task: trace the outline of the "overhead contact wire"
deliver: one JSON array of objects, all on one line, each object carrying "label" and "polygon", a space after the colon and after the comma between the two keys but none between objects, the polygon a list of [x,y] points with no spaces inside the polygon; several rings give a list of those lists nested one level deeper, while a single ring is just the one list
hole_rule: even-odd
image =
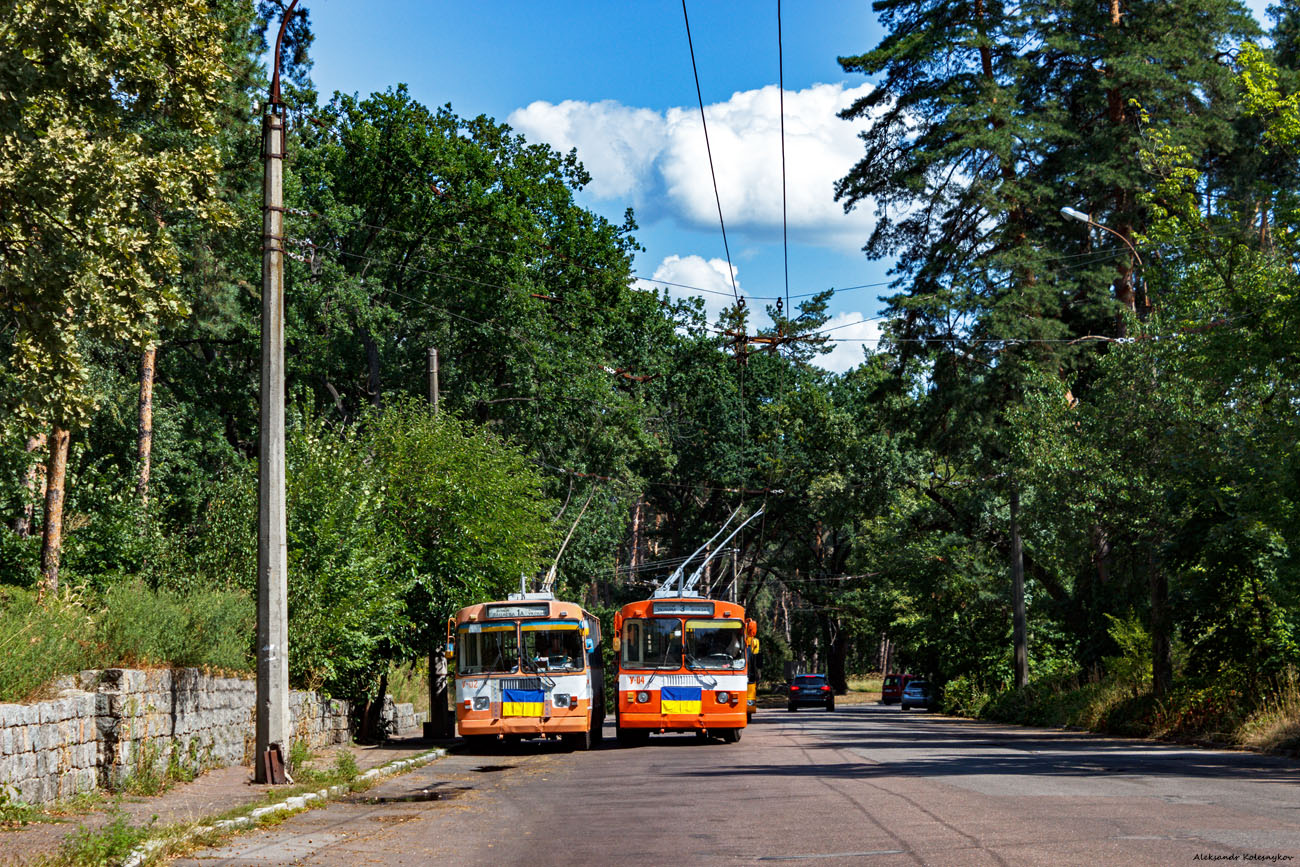
[{"label": "overhead contact wire", "polygon": [[781,159],[783,243],[785,304],[785,316],[790,316],[789,306],[790,302],[789,281],[787,197],[787,183],[784,112],[783,53],[781,15],[781,1],[777,1],[779,104]]}]

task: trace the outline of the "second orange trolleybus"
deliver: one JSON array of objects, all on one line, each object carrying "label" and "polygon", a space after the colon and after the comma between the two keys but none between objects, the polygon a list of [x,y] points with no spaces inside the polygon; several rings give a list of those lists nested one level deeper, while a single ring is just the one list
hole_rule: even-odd
[{"label": "second orange trolleybus", "polygon": [[639,743],[655,732],[695,732],[719,737],[728,742],[737,742],[747,722],[748,679],[746,646],[755,633],[755,623],[746,619],[743,608],[735,603],[705,598],[685,591],[677,595],[656,597],[624,606],[615,617],[615,647],[619,650],[618,697],[616,706],[617,734],[622,743]]},{"label": "second orange trolleybus", "polygon": [[616,615],[614,647],[618,655],[617,735],[622,743],[639,743],[655,732],[691,732],[737,742],[749,719],[749,668],[751,653],[757,645],[755,622],[746,618],[743,607],[734,602],[703,597],[694,589],[706,565],[743,527],[763,513],[761,509],[736,528],[712,554],[708,555],[688,580],[684,578],[685,565],[721,535],[740,510],[736,510],[714,537],[674,570],[649,599],[625,605]]}]

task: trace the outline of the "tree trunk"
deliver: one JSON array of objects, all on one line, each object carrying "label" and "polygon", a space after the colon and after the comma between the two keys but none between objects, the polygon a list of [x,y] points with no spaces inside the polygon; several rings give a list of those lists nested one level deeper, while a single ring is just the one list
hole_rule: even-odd
[{"label": "tree trunk", "polygon": [[430,695],[430,724],[437,737],[454,737],[453,722],[448,713],[448,663],[443,648],[440,643],[430,655],[429,683]]},{"label": "tree trunk", "polygon": [[41,559],[42,576],[40,582],[40,596],[57,592],[59,583],[59,566],[61,553],[65,479],[70,437],[70,432],[55,423],[49,437],[49,453],[46,473],[47,481],[43,528]]},{"label": "tree trunk", "polygon": [[25,448],[28,459],[28,463],[24,478],[25,499],[22,509],[13,522],[12,527],[15,533],[22,539],[31,536],[35,514],[35,503],[38,497],[44,495],[42,484],[44,476],[44,466],[30,456],[46,446],[47,435],[42,433],[28,438]]},{"label": "tree trunk", "polygon": [[363,342],[367,359],[367,393],[373,407],[379,408],[381,404],[380,358],[377,344],[368,330],[363,332]]},{"label": "tree trunk", "polygon": [[845,631],[841,625],[833,623],[831,628],[832,634],[827,650],[828,658],[827,669],[828,679],[833,691],[837,695],[845,695],[848,691],[846,671],[846,662],[849,646]]},{"label": "tree trunk", "polygon": [[630,575],[635,579],[640,562],[641,532],[643,497],[638,496],[634,508],[633,514],[632,543],[630,555]]},{"label": "tree trunk", "polygon": [[137,494],[143,507],[148,505],[148,494],[151,463],[153,422],[153,394],[157,345],[151,342],[143,350],[141,365],[139,400],[138,445],[138,467]]},{"label": "tree trunk", "polygon": [[1019,527],[1019,490],[1013,485],[1010,494],[1010,528],[1012,553],[1011,562],[1013,621],[1013,647],[1015,684],[1018,689],[1026,686],[1028,681],[1027,644],[1027,619],[1024,586],[1023,550]]},{"label": "tree trunk", "polygon": [[1168,611],[1168,578],[1152,547],[1148,552],[1148,571],[1151,609],[1152,681],[1153,695],[1158,698],[1165,696],[1172,687],[1172,666]]},{"label": "tree trunk", "polygon": [[387,733],[384,729],[382,715],[385,702],[387,686],[387,672],[380,677],[378,690],[376,696],[365,704],[362,715],[361,730],[358,740],[367,743],[380,743],[387,739]]}]

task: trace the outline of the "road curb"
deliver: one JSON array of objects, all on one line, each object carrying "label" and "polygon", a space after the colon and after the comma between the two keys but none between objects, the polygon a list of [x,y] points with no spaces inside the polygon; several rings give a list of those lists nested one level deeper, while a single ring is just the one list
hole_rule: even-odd
[{"label": "road curb", "polygon": [[[120,867],[139,867],[152,855],[165,845],[183,842],[204,833],[215,831],[227,831],[255,827],[265,817],[279,813],[304,809],[314,803],[323,803],[343,796],[352,791],[351,784],[337,784],[314,792],[310,792],[288,798],[282,802],[254,809],[246,816],[219,821],[196,827],[177,839],[158,839],[147,841],[130,852]],[[370,769],[358,775],[354,781],[375,781],[429,764],[448,755],[450,750],[440,747],[421,754]]]}]

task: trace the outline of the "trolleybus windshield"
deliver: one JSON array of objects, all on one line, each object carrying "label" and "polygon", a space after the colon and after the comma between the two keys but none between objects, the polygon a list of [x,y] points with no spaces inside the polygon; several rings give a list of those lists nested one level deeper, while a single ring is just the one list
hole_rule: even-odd
[{"label": "trolleybus windshield", "polygon": [[569,622],[544,622],[524,622],[522,626],[525,666],[535,670],[555,672],[566,671],[580,671],[584,668],[583,639],[577,623]]},{"label": "trolleybus windshield", "polygon": [[682,664],[682,620],[675,618],[652,618],[648,619],[629,619],[624,621],[622,643],[623,667],[633,669],[679,669]]},{"label": "trolleybus windshield", "polygon": [[688,619],[685,623],[685,640],[688,666],[695,668],[741,670],[745,667],[744,630],[741,620],[722,620]]},{"label": "trolleybus windshield", "polygon": [[517,627],[514,621],[506,622],[462,625],[458,634],[459,647],[456,656],[459,674],[477,674],[499,672],[512,672],[516,670],[518,661]]}]

